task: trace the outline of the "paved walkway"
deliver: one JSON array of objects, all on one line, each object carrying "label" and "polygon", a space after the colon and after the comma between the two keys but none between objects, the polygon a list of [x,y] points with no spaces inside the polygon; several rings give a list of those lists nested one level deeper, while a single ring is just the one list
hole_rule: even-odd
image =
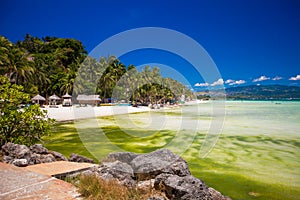
[{"label": "paved walkway", "polygon": [[23,168],[17,167],[4,163],[0,163],[0,200],[10,200],[14,199],[21,200],[67,200],[80,199],[75,187],[71,184],[53,177],[54,176],[69,173],[87,168],[92,166],[92,164],[82,163],[60,162],[53,162],[52,164],[48,163],[31,166]]},{"label": "paved walkway", "polygon": [[83,170],[85,170],[94,166],[96,166],[94,164],[86,163],[69,162],[65,161],[58,161],[56,162],[44,163],[40,164],[32,165],[26,167],[26,169],[31,171],[36,172],[40,174],[48,175],[54,177],[60,177],[65,176],[69,174],[79,172]]}]

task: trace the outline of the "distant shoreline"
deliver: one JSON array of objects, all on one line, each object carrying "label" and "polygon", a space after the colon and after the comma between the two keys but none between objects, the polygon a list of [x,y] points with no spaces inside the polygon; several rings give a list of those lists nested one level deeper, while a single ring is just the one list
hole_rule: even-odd
[{"label": "distant shoreline", "polygon": [[[63,107],[59,104],[58,108],[51,108],[47,106],[41,110],[47,110],[47,116],[54,119],[58,122],[65,122],[77,120],[86,119],[97,117],[101,117],[117,115],[146,112],[154,111],[157,109],[152,109],[148,107],[144,106],[135,107],[129,106],[120,106],[116,105],[112,106],[108,106],[92,107],[93,106],[80,107],[77,105],[70,107]],[[248,100],[242,100],[226,99],[225,102],[259,102],[269,102],[274,104],[284,102],[300,102],[300,100],[252,100],[246,99]],[[189,106],[206,103],[211,103],[219,100],[211,100],[207,101],[193,101],[183,104],[183,106]],[[160,109],[172,109],[180,106],[170,106],[168,107],[163,107]]]}]

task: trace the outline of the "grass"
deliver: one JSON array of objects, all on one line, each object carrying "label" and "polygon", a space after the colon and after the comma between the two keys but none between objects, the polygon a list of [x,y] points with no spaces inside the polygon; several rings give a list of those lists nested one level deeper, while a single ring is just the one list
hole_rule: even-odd
[{"label": "grass", "polygon": [[97,199],[106,200],[140,200],[147,199],[155,193],[154,189],[149,188],[149,190],[138,189],[134,189],[130,188],[120,185],[117,181],[113,180],[104,180],[99,178],[94,175],[84,175],[79,178],[79,181],[75,184],[78,188],[79,189],[79,193],[86,199],[91,200],[99,200]]},{"label": "grass", "polygon": [[[204,180],[207,185],[220,191],[233,199],[253,200],[252,199],[266,200],[287,199],[295,200],[300,198],[300,165],[299,136],[283,135],[285,134],[272,136],[262,135],[238,135],[222,134],[214,148],[206,158],[199,158],[199,152],[202,143],[205,137],[205,133],[198,132],[193,139],[191,146],[181,155],[188,163],[193,175]],[[73,123],[59,123],[54,130],[52,135],[45,138],[45,146],[49,149],[61,152],[67,157],[73,152],[98,160],[103,156],[113,151],[124,150],[140,153],[145,153],[150,152],[158,148],[169,147],[168,143],[173,142],[174,151],[179,150],[183,144],[191,142],[186,137],[189,131],[184,131],[176,141],[174,139],[177,133],[173,131],[167,130],[158,131],[154,130],[138,130],[126,128],[122,130],[112,122],[113,118],[107,117],[103,120],[102,132],[97,132],[99,128],[91,125],[83,126],[84,133],[79,135]],[[89,188],[90,192],[100,189],[94,188]],[[104,187],[111,187],[104,184]],[[121,193],[124,189],[119,189]],[[85,142],[84,146],[81,140]]]},{"label": "grass", "polygon": [[118,199],[122,200],[133,199],[140,199],[140,198],[139,194],[135,193],[135,191],[130,190],[114,181],[110,181],[102,180],[98,178],[95,176],[83,176],[79,181],[78,187],[79,189],[79,193],[83,195],[83,197],[87,198],[88,199],[103,199],[109,200]]}]

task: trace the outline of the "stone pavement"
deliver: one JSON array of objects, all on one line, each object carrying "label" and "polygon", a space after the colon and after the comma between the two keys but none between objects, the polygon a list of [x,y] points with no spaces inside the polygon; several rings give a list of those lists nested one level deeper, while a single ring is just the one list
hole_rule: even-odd
[{"label": "stone pavement", "polygon": [[0,200],[7,200],[18,199],[27,200],[67,200],[80,199],[79,195],[76,191],[76,188],[71,184],[61,180],[55,178],[52,176],[68,174],[72,172],[76,172],[89,167],[93,166],[92,164],[82,163],[60,162],[53,162],[51,168],[51,163],[46,163],[28,167],[24,168],[16,167],[12,165],[4,163],[0,163]]},{"label": "stone pavement", "polygon": [[58,178],[63,177],[64,177],[67,175],[82,171],[90,168],[94,166],[95,166],[95,164],[87,163],[82,163],[63,161],[55,161],[57,162],[44,163],[40,164],[32,165],[27,166],[26,169],[41,174],[47,175]]}]

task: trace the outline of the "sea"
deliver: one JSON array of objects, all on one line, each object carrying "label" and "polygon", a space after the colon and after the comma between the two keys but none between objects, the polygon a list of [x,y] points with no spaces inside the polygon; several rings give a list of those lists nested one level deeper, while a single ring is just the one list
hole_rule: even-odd
[{"label": "sea", "polygon": [[[110,116],[106,117],[100,117],[94,120],[90,119],[80,120],[74,124],[86,149],[95,157],[100,159],[111,151],[132,151],[138,153],[146,153],[161,148],[166,148],[183,157],[187,162],[193,175],[203,180],[210,186],[235,199],[299,199],[300,195],[300,101],[207,101],[184,105],[166,109],[157,109],[144,112]],[[126,109],[125,106],[116,106],[112,109]]]}]

